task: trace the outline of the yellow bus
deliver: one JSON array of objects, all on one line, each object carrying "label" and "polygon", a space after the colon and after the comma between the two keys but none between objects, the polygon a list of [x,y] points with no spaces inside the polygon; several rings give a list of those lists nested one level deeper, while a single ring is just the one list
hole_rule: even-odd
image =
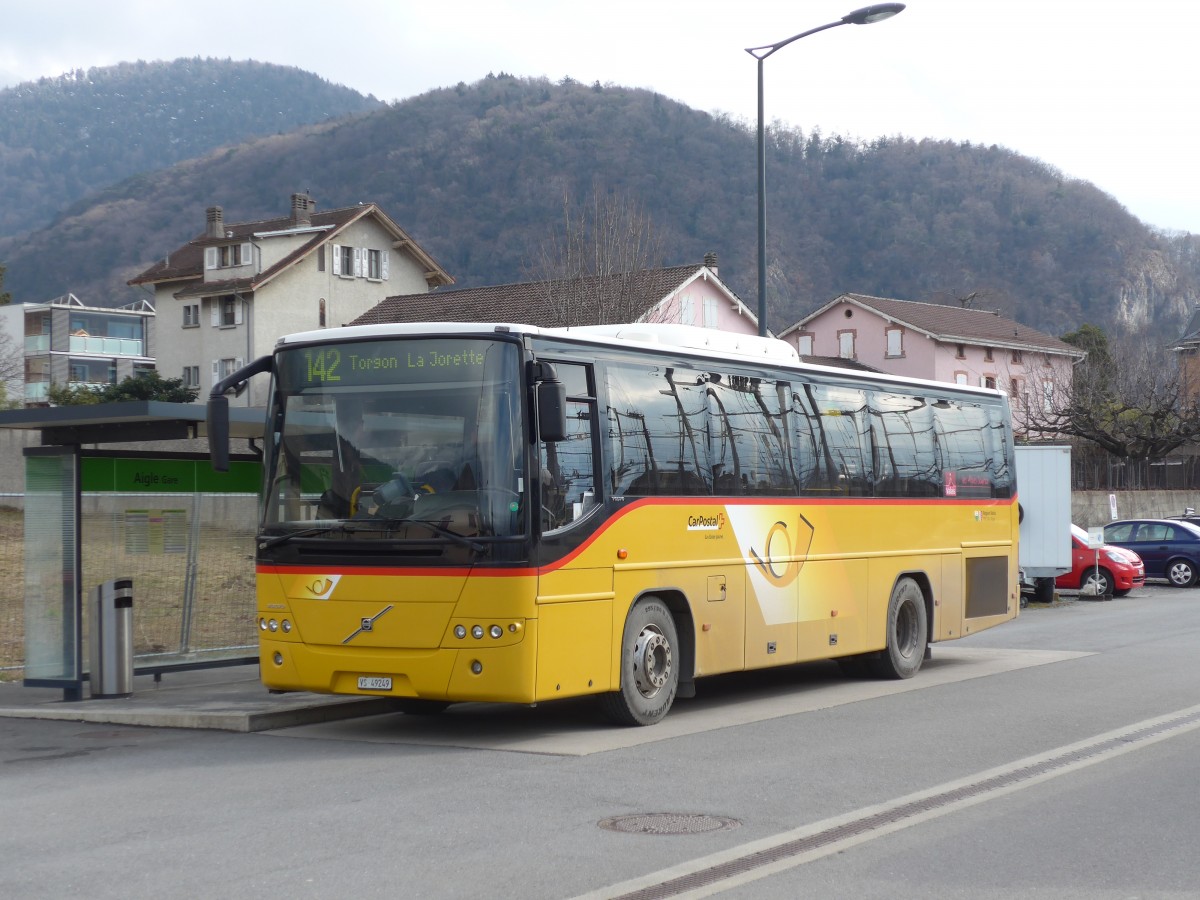
[{"label": "yellow bus", "polygon": [[849,673],[904,679],[917,673],[934,642],[956,639],[1018,615],[1017,504],[1009,408],[999,391],[802,363],[785,342],[684,326],[634,325],[547,329],[511,324],[424,323],[349,327],[285,336],[273,352],[215,385],[208,405],[214,466],[228,465],[228,395],[257,373],[271,373],[257,561],[257,604],[262,680],[270,689],[390,697],[409,712],[436,712],[457,701],[532,703],[593,693],[613,720],[634,726],[656,723],[702,676],[833,658]]}]

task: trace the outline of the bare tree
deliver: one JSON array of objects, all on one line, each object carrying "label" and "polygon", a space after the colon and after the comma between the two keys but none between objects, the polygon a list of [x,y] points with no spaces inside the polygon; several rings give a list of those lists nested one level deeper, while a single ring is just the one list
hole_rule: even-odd
[{"label": "bare tree", "polygon": [[563,219],[561,225],[538,248],[535,260],[526,266],[530,280],[545,283],[547,290],[546,301],[559,325],[606,324],[638,321],[646,312],[636,290],[636,277],[640,272],[661,266],[663,254],[662,243],[644,206],[635,198],[606,189],[596,180],[589,199],[583,204],[575,204],[565,191],[562,199]]},{"label": "bare tree", "polygon": [[22,398],[23,392],[22,387],[24,379],[24,350],[7,331],[0,330],[0,408],[13,408],[23,405]]},{"label": "bare tree", "polygon": [[1186,384],[1174,355],[1165,347],[1147,347],[1141,342],[1126,341],[1127,346],[1112,347],[1101,330],[1090,327],[1063,338],[1081,338],[1077,345],[1087,347],[1090,356],[1075,369],[1069,386],[1048,381],[1028,399],[1025,417],[1028,431],[1044,435],[1078,438],[1095,444],[1114,456],[1138,461],[1160,460],[1179,447],[1200,441],[1200,399],[1185,390]]}]

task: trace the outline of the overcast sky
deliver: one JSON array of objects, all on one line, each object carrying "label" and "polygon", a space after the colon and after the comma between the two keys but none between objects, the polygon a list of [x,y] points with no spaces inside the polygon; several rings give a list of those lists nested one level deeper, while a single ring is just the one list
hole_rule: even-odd
[{"label": "overcast sky", "polygon": [[[802,128],[866,139],[885,134],[998,144],[1053,165],[1068,177],[1090,180],[1151,226],[1200,234],[1200,180],[1195,171],[1200,103],[1200,3],[1190,0],[911,0],[899,16],[873,25],[838,27],[791,44],[766,61],[766,118]],[[0,87],[72,70],[127,61],[207,56],[293,65],[388,102],[498,73],[649,88],[698,109],[725,113],[753,124],[757,117],[756,64],[743,48],[775,42],[838,19],[866,0],[689,0],[583,3],[553,0],[518,2],[360,0],[352,4],[288,0],[218,5],[171,0],[0,0]]]}]

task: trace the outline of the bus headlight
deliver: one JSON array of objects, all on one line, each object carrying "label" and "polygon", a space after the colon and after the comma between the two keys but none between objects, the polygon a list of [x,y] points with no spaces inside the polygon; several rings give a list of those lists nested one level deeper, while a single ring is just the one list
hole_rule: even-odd
[{"label": "bus headlight", "polygon": [[503,630],[500,625],[492,624],[489,629],[490,636],[494,639],[500,639],[503,635]]},{"label": "bus headlight", "polygon": [[482,625],[477,624],[472,627],[471,632],[472,636],[476,639],[482,639],[484,635],[484,629]]},{"label": "bus headlight", "polygon": [[455,636],[460,639],[464,639],[467,633],[467,628],[463,625],[460,624],[455,626],[454,631]]},{"label": "bus headlight", "polygon": [[279,626],[277,621],[273,618],[267,621],[267,626],[268,630],[272,632],[276,632]]}]

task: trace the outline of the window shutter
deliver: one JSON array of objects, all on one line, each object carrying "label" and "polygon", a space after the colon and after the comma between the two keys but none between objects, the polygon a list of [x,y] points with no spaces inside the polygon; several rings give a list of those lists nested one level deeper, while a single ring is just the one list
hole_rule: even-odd
[{"label": "window shutter", "polygon": [[211,325],[214,327],[219,327],[221,323],[221,306],[219,298],[210,298],[209,301],[211,308]]},{"label": "window shutter", "polygon": [[335,275],[341,275],[341,257],[340,246],[336,244],[331,245],[332,267],[332,273]]},{"label": "window shutter", "polygon": [[235,300],[235,324],[240,326],[243,322],[243,308],[244,304],[240,301]]},{"label": "window shutter", "polygon": [[386,249],[381,252],[381,276],[384,281],[388,280],[389,276],[389,253]]},{"label": "window shutter", "polygon": [[217,247],[209,247],[205,249],[205,268],[210,270],[217,268]]},{"label": "window shutter", "polygon": [[212,381],[211,386],[215,387],[215,386],[220,379],[220,360],[212,360]]},{"label": "window shutter", "polygon": [[365,255],[365,249],[356,247],[354,250],[354,273],[355,277],[363,277],[363,258]]},{"label": "window shutter", "polygon": [[238,357],[234,361],[234,371],[240,370],[244,364],[243,358]]},{"label": "window shutter", "polygon": [[252,246],[249,242],[241,244],[241,265],[247,265],[251,264],[252,258]]}]

